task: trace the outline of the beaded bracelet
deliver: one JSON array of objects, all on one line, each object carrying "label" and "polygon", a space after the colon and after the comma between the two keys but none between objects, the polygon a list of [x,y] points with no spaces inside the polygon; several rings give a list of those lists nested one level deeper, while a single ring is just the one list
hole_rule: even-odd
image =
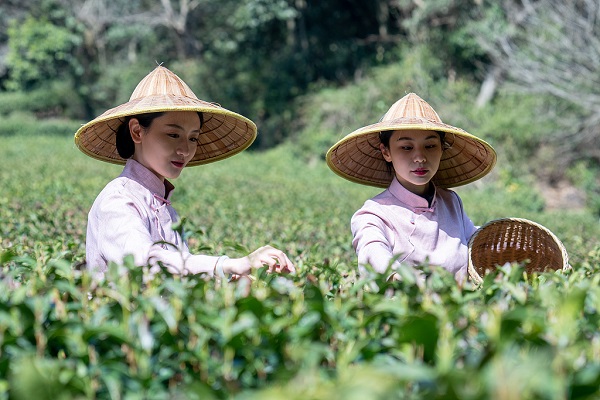
[{"label": "beaded bracelet", "polygon": [[226,277],[225,276],[223,269],[223,265],[225,261],[230,258],[229,257],[224,255],[219,257],[217,261],[215,266],[214,275],[222,279]]}]

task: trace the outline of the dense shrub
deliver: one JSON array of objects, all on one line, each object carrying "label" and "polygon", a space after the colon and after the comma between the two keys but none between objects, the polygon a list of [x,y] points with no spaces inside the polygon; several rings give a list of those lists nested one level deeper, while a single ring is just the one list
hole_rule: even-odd
[{"label": "dense shrub", "polygon": [[548,398],[594,398],[600,386],[598,315],[600,249],[598,220],[585,212],[545,213],[527,181],[505,171],[459,190],[465,206],[477,224],[501,216],[527,217],[544,224],[566,243],[574,271],[525,277],[518,266],[506,266],[486,278],[482,287],[458,287],[445,271],[432,270],[424,287],[417,286],[408,274],[402,282],[387,282],[379,275],[358,277],[349,228],[350,215],[380,189],[353,184],[337,177],[319,159],[310,167],[284,146],[264,153],[244,153],[218,163],[187,169],[175,183],[174,204],[183,217],[190,247],[197,252],[237,256],[268,242],[286,250],[299,269],[295,276],[258,275],[246,295],[246,287],[160,273],[152,278],[126,259],[123,266],[112,266],[108,282],[96,284],[79,268],[84,256],[86,213],[96,195],[122,168],[90,159],[74,148],[72,137],[16,134],[3,137],[0,200],[0,398],[80,397],[85,398],[332,398],[450,398],[475,399],[507,397]]},{"label": "dense shrub", "polygon": [[0,116],[0,137],[12,135],[22,135],[25,137],[38,137],[41,135],[55,135],[70,136],[82,125],[75,121],[63,119],[50,118],[44,119],[38,119],[34,114],[27,112],[14,112],[6,116]]},{"label": "dense shrub", "polygon": [[6,116],[16,112],[27,113],[32,113],[41,119],[44,118],[68,118],[74,115],[78,112],[78,97],[73,95],[73,90],[70,82],[52,82],[41,88],[29,91],[0,91],[0,116]]},{"label": "dense shrub", "polygon": [[63,396],[145,398],[218,398],[240,394],[240,398],[327,398],[345,392],[344,398],[452,398],[471,399],[509,397],[543,398],[586,398],[599,393],[600,369],[596,356],[599,342],[597,298],[600,294],[597,257],[576,266],[574,273],[548,273],[525,278],[520,267],[507,265],[487,276],[481,288],[459,287],[445,270],[430,269],[424,286],[417,286],[411,275],[403,274],[403,282],[386,282],[384,275],[357,277],[353,272],[320,264],[305,265],[295,276],[259,275],[247,294],[243,284],[230,284],[162,273],[149,277],[147,269],[133,266],[128,258],[122,267],[111,265],[106,282],[94,283],[86,273],[78,272],[58,254],[47,250],[38,253],[38,259],[3,253],[0,312],[0,385],[17,399]]}]

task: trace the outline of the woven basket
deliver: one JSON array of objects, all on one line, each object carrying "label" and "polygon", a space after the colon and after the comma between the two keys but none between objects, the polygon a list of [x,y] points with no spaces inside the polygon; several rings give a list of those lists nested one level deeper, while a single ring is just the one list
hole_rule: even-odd
[{"label": "woven basket", "polygon": [[541,225],[529,220],[518,218],[504,218],[491,221],[479,228],[473,235],[468,243],[469,257],[468,273],[471,279],[478,284],[482,282],[486,272],[508,263],[525,263],[525,269],[528,275],[534,272],[540,272],[552,270],[566,270],[570,268],[568,261],[568,254],[562,242],[549,230]]}]

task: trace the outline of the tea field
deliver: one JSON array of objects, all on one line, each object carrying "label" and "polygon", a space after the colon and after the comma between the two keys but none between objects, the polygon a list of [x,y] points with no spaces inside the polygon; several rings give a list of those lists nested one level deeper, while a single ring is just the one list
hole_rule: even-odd
[{"label": "tea field", "polygon": [[491,219],[510,216],[533,219],[551,229],[567,246],[573,271],[524,276],[519,265],[505,266],[486,277],[482,287],[458,287],[445,271],[429,268],[425,285],[419,287],[409,274],[400,282],[386,282],[382,275],[358,276],[348,223],[353,212],[380,190],[349,183],[330,172],[321,160],[308,164],[294,157],[287,144],[267,152],[247,152],[213,164],[187,169],[177,181],[173,204],[183,218],[190,249],[197,252],[240,256],[266,243],[285,250],[298,267],[296,275],[268,275],[260,270],[251,286],[160,274],[149,277],[126,258],[121,266],[113,265],[105,283],[93,283],[80,265],[84,258],[86,215],[96,195],[122,168],[86,157],[74,147],[71,136],[2,137],[0,173],[0,398],[5,399],[406,399],[591,399],[600,397],[600,228],[597,216],[581,211],[544,212],[530,186],[517,182],[504,182],[496,175],[474,186],[457,189],[470,216],[478,226]]}]

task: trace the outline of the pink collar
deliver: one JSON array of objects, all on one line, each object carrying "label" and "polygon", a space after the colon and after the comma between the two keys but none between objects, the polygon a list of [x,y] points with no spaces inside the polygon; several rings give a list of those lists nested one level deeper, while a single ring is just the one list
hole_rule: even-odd
[{"label": "pink collar", "polygon": [[143,186],[151,192],[157,200],[160,200],[161,202],[170,204],[170,198],[175,187],[167,180],[161,181],[154,173],[138,162],[132,159],[128,159],[124,168],[120,176],[131,179]]},{"label": "pink collar", "polygon": [[437,189],[434,185],[435,192],[432,201],[431,208],[426,199],[410,191],[400,184],[395,177],[388,188],[389,192],[402,203],[414,212],[419,214],[427,212],[434,212],[437,200]]}]

